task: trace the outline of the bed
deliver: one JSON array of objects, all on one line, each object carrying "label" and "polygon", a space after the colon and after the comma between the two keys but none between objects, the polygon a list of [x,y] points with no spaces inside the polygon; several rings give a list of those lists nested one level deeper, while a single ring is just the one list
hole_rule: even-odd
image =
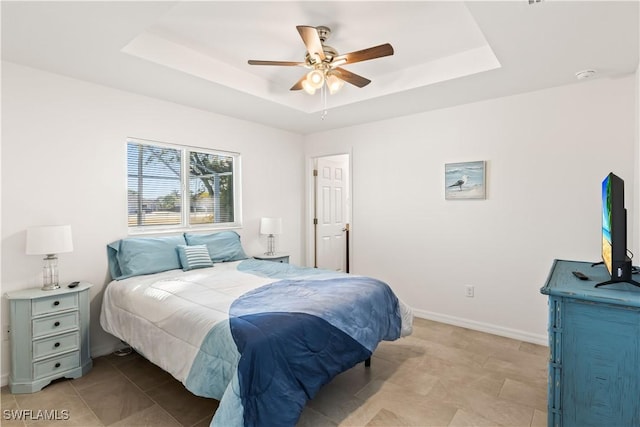
[{"label": "bed", "polygon": [[412,332],[412,311],[399,300],[387,284],[373,278],[248,258],[242,248],[239,235],[231,230],[212,234],[185,233],[178,236],[122,239],[107,245],[110,272],[113,279],[105,288],[100,320],[103,329],[131,346],[140,354],[172,375],[195,395],[217,399],[221,402],[211,421],[212,426],[294,426],[307,401],[336,375],[370,358],[380,341],[397,339]]}]

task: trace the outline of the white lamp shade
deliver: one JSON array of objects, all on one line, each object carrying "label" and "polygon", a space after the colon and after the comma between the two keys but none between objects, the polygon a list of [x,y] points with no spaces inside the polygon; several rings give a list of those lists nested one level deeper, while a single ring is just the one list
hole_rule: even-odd
[{"label": "white lamp shade", "polygon": [[70,225],[63,225],[59,226],[48,226],[32,227],[27,229],[26,250],[26,254],[31,255],[46,255],[63,253],[73,251],[72,234]]},{"label": "white lamp shade", "polygon": [[262,234],[273,235],[282,234],[282,218],[262,218],[260,224],[260,233]]}]

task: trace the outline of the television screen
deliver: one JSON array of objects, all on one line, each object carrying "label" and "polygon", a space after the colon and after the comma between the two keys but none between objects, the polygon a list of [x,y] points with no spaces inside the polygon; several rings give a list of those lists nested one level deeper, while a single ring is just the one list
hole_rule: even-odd
[{"label": "television screen", "polygon": [[602,181],[602,259],[610,275],[612,272],[612,263],[611,222],[611,173]]},{"label": "television screen", "polygon": [[605,178],[602,183],[602,249],[601,253],[603,261],[612,280],[597,284],[596,287],[619,282],[625,282],[639,286],[632,278],[632,269],[631,260],[627,255],[627,213],[624,203],[624,180],[610,172]]}]

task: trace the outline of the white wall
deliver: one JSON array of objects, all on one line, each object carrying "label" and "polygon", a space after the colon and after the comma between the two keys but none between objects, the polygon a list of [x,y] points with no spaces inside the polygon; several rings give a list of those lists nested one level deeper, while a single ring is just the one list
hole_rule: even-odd
[{"label": "white wall", "polygon": [[[598,80],[477,103],[307,136],[305,140],[307,158],[328,153],[351,152],[353,168],[352,272],[375,276],[387,280],[403,300],[409,302],[418,315],[535,342],[546,343],[547,311],[546,297],[539,293],[554,258],[593,261],[600,260],[600,184],[605,175],[612,170],[626,181],[627,208],[634,207],[635,128],[637,119],[634,76],[612,80]],[[487,160],[487,200],[444,200],[444,163]],[[636,236],[637,215],[630,209],[630,236]],[[475,298],[464,297],[464,285],[475,285]],[[636,246],[639,239],[629,238]]]},{"label": "white wall", "polygon": [[[30,226],[52,224],[72,224],[74,252],[59,255],[60,281],[84,280],[95,284],[91,291],[91,343],[93,356],[110,352],[116,342],[100,328],[98,319],[103,288],[108,279],[106,244],[127,235],[126,216],[126,137],[132,137],[240,152],[242,165],[243,227],[238,230],[249,255],[261,252],[266,248],[258,235],[259,218],[263,216],[279,216],[283,218],[284,234],[280,236],[279,247],[290,252],[293,262],[300,262],[302,251],[301,231],[304,159],[301,136],[250,123],[120,91],[8,63],[2,63],[2,292],[40,286],[41,257],[25,255],[25,229]],[[2,373],[4,384],[9,367],[8,342],[2,340]],[[2,298],[2,328],[8,323],[8,303]]]}]

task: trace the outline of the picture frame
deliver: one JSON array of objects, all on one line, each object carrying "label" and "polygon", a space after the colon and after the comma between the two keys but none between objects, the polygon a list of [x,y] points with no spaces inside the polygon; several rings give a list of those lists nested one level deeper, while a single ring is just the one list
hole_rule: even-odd
[{"label": "picture frame", "polygon": [[470,161],[468,162],[445,163],[445,200],[468,199],[486,199],[486,161]]}]

